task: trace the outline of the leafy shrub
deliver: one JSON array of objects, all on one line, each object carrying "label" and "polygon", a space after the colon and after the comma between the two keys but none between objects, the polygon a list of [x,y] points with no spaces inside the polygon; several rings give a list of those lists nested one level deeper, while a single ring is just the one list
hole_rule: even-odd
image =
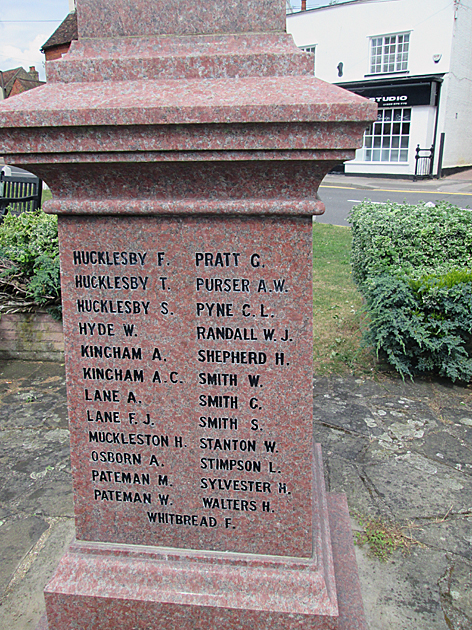
[{"label": "leafy shrub", "polygon": [[472,334],[472,282],[462,282],[449,286],[440,276],[435,284],[430,277],[423,282],[419,281],[413,282],[406,277],[400,278],[387,274],[381,274],[372,282],[366,295],[367,308],[370,319],[369,328],[366,332],[366,338],[387,360],[400,374],[412,377],[417,374],[434,373],[454,380],[472,381],[472,359],[470,354]]},{"label": "leafy shrub", "polygon": [[436,207],[428,207],[423,203],[416,206],[391,203],[380,205],[366,201],[353,208],[350,215],[353,237],[352,257],[351,261],[354,280],[360,286],[368,277],[383,273],[406,274],[417,279],[430,274],[436,275],[457,269],[472,269],[472,212],[455,207],[445,202],[438,203]]},{"label": "leafy shrub", "polygon": [[370,322],[364,338],[404,377],[427,373],[434,373],[455,380],[472,381],[472,212],[442,203],[432,209],[424,205],[412,206],[388,203],[384,206],[365,202],[351,212],[353,231],[352,265],[354,278],[364,298]]},{"label": "leafy shrub", "polygon": [[23,213],[18,216],[7,214],[0,226],[0,301],[9,308],[18,310],[31,309],[35,304],[47,308],[55,317],[60,317],[60,273],[57,226],[57,217],[48,215],[41,210]]}]

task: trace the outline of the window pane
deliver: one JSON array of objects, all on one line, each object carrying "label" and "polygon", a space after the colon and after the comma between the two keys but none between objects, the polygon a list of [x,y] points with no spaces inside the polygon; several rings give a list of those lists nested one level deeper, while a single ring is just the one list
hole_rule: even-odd
[{"label": "window pane", "polygon": [[408,151],[410,140],[409,134],[410,130],[410,122],[381,122],[382,120],[386,121],[390,121],[394,118],[397,120],[409,120],[411,116],[411,109],[381,109],[378,114],[379,122],[374,123],[373,127],[369,128],[372,133],[364,133],[364,160],[367,162],[408,162]]},{"label": "window pane", "polygon": [[390,121],[394,118],[398,120],[409,120],[411,113],[411,109],[381,109],[378,114],[379,122],[374,123],[373,128],[373,135],[368,133],[364,134],[364,160],[378,162],[408,162],[409,135],[410,122],[380,122],[381,120]]},{"label": "window pane", "polygon": [[407,70],[407,65],[409,42],[408,44],[409,36],[405,35],[398,35],[398,42],[396,60],[396,71]]},{"label": "window pane", "polygon": [[370,67],[371,73],[388,73],[398,71],[406,71],[408,68],[408,63],[409,45],[410,37],[408,33],[393,35],[382,37],[376,37],[371,39],[371,48]]},{"label": "window pane", "polygon": [[377,73],[381,71],[382,49],[382,40],[383,39],[379,38],[372,39],[371,60],[371,73]]},{"label": "window pane", "polygon": [[375,74],[380,73],[381,69],[381,67],[380,63],[377,63],[377,58],[373,58],[371,65],[371,70],[369,71],[373,74]]}]

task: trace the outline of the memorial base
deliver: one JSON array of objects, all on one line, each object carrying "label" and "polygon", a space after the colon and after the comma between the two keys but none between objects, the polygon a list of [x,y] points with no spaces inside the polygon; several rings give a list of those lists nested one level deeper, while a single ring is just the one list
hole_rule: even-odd
[{"label": "memorial base", "polygon": [[319,630],[366,630],[347,505],[344,495],[327,495],[336,585],[336,592],[330,590],[324,579],[324,568],[308,560],[261,557],[239,554],[209,553],[75,542],[62,559],[56,573],[45,590],[48,621],[42,620],[37,630],[175,630],[206,630],[210,628],[230,630],[289,630],[296,629]]}]

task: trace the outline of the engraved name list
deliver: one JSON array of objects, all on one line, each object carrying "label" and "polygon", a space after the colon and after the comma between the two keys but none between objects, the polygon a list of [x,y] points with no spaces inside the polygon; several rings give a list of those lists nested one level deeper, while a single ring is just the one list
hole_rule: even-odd
[{"label": "engraved name list", "polygon": [[190,546],[229,551],[247,551],[247,534],[253,529],[258,532],[250,546],[254,553],[307,556],[311,553],[310,519],[305,518],[312,474],[304,455],[312,445],[309,387],[312,350],[310,305],[305,296],[310,293],[311,224],[300,218],[262,224],[248,218],[222,222],[199,219],[116,220],[93,217],[86,247],[64,221],[60,230],[64,255],[63,280],[69,287],[64,308],[68,378],[74,391],[68,412],[76,419],[72,433],[78,539],[107,541],[110,534],[99,535],[102,518],[114,523],[113,537],[117,542],[177,547]]}]

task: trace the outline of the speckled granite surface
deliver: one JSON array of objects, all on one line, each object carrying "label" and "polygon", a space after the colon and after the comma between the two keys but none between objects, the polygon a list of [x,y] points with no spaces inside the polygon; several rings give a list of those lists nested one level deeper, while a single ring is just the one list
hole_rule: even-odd
[{"label": "speckled granite surface", "polygon": [[196,3],[191,0],[155,0],[151,2],[144,0],[78,0],[77,5],[79,38],[94,38],[128,36],[146,37],[158,34],[182,36],[200,34],[284,31],[285,27],[285,2],[281,0],[238,0],[224,3],[219,0],[208,0],[204,3]]}]

